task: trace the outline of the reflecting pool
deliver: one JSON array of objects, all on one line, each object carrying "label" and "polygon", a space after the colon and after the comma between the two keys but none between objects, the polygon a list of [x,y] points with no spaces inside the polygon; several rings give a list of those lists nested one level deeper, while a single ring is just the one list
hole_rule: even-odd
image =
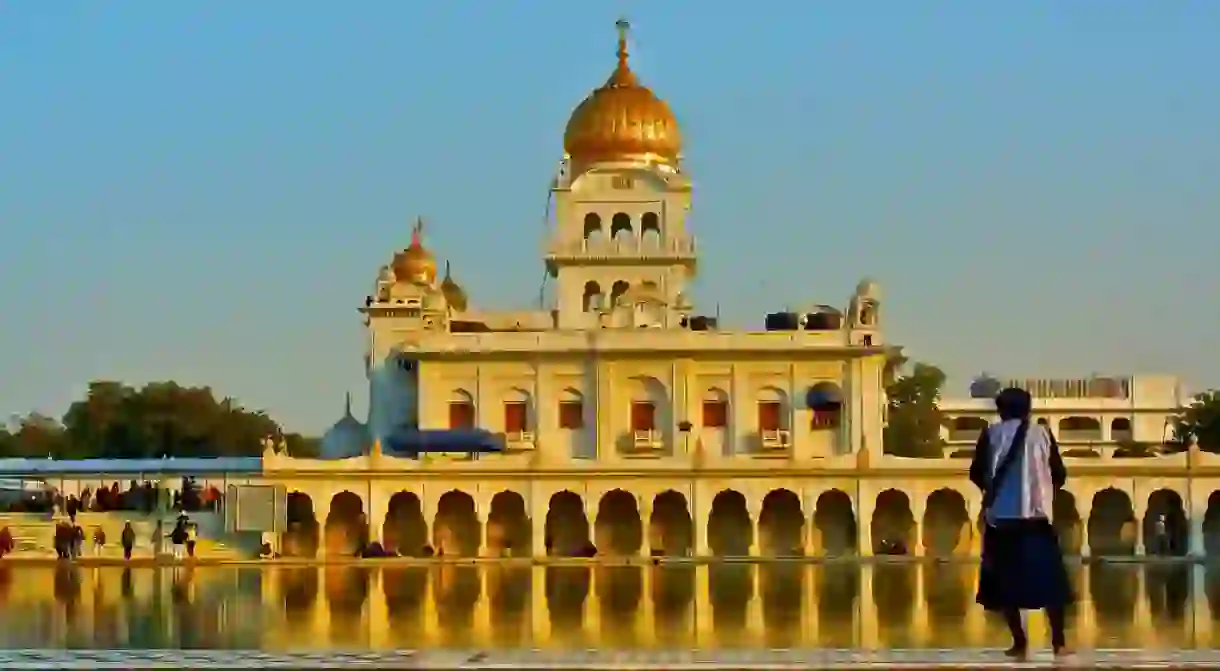
[{"label": "reflecting pool", "polygon": [[[141,568],[7,565],[0,560],[0,647],[351,649],[510,647],[576,648],[855,647],[861,648],[992,647],[1007,644],[1004,626],[973,604],[976,563],[799,563],[632,566],[473,564],[394,565],[373,563],[321,566],[257,565]],[[1071,614],[1074,644],[1083,647],[1211,648],[1220,643],[1213,635],[1213,613],[1220,613],[1220,568],[1182,564],[1098,564],[1071,569],[1079,600]],[[1045,629],[1039,615],[1032,615],[1033,641],[1045,646]]]}]

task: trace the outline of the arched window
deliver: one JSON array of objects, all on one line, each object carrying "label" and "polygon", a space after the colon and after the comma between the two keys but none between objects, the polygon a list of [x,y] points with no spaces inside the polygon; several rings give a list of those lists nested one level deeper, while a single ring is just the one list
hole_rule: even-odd
[{"label": "arched window", "polygon": [[585,214],[583,229],[583,238],[586,240],[595,240],[601,238],[602,230],[602,222],[600,217],[597,213],[592,212]]},{"label": "arched window", "polygon": [[629,283],[620,279],[614,283],[611,290],[610,299],[610,307],[618,307],[619,298],[626,294],[630,287]]},{"label": "arched window", "polygon": [[842,389],[833,382],[826,381],[815,384],[808,389],[806,395],[806,405],[812,411],[811,424],[811,430],[834,428],[840,426],[842,413],[843,395]]},{"label": "arched window", "polygon": [[646,247],[655,249],[660,247],[662,238],[658,215],[653,212],[647,212],[641,218],[641,241]]},{"label": "arched window", "polygon": [[610,234],[615,241],[629,239],[633,234],[631,219],[629,215],[625,213],[619,212],[613,216],[611,225]]},{"label": "arched window", "polygon": [[588,312],[602,308],[602,293],[600,285],[595,281],[588,281],[585,285],[583,293],[582,304],[583,311]]},{"label": "arched window", "polygon": [[729,407],[728,395],[722,389],[712,388],[705,393],[702,408],[702,427],[723,429],[728,427]]},{"label": "arched window", "polygon": [[506,433],[510,435],[525,433],[531,431],[529,393],[519,389],[512,389],[505,398],[503,407],[504,415],[504,428]]},{"label": "arched window", "polygon": [[766,387],[759,391],[757,399],[757,411],[758,427],[761,432],[775,432],[787,429],[786,412],[786,399],[783,392],[773,387]]},{"label": "arched window", "polygon": [[568,388],[561,394],[558,408],[559,428],[569,430],[584,429],[583,400],[582,394],[574,389]]},{"label": "arched window", "polygon": [[464,390],[456,389],[451,393],[449,404],[449,428],[454,429],[464,429],[475,428],[475,408],[472,396]]}]

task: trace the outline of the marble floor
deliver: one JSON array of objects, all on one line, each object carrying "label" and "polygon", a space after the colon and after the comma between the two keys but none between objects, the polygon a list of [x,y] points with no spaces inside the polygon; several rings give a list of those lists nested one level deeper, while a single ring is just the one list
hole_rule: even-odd
[{"label": "marble floor", "polygon": [[375,653],[330,651],[326,652],[271,653],[255,650],[0,650],[0,666],[9,669],[93,669],[186,668],[206,665],[233,668],[286,668],[319,669],[361,668],[378,669],[530,670],[575,669],[593,671],[626,669],[688,671],[716,669],[841,669],[865,667],[884,669],[960,669],[1082,667],[1116,669],[1187,669],[1220,668],[1220,650],[1151,651],[1143,650],[1084,650],[1068,660],[1055,660],[1048,650],[1036,653],[1028,662],[1012,663],[999,650],[969,649],[860,651],[856,650],[721,650],[717,651],[613,650],[561,651],[523,650],[473,651],[434,649]]}]

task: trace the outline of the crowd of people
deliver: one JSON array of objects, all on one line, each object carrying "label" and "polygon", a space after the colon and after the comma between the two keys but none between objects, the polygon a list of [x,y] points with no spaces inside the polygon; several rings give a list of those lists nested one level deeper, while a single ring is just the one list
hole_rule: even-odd
[{"label": "crowd of people", "polygon": [[216,487],[201,488],[193,477],[183,477],[179,491],[171,492],[156,486],[146,479],[143,483],[131,479],[127,490],[120,490],[119,482],[114,482],[108,487],[103,486],[96,489],[84,488],[79,496],[56,493],[52,500],[53,507],[71,516],[79,512],[106,512],[125,511],[150,513],[160,509],[166,501],[163,497],[172,497],[168,501],[173,509],[184,512],[215,511],[221,502],[222,494]]}]

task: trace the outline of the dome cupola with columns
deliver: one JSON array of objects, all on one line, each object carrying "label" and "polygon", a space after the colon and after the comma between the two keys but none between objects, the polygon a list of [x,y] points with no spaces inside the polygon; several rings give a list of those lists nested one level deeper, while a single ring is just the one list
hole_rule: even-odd
[{"label": "dome cupola with columns", "polygon": [[574,164],[579,166],[602,162],[640,162],[672,165],[678,162],[681,149],[681,137],[677,122],[668,105],[640,82],[628,63],[627,39],[628,23],[621,19],[617,24],[619,35],[616,67],[604,85],[596,89],[575,108],[567,124],[564,135],[564,150]]}]

